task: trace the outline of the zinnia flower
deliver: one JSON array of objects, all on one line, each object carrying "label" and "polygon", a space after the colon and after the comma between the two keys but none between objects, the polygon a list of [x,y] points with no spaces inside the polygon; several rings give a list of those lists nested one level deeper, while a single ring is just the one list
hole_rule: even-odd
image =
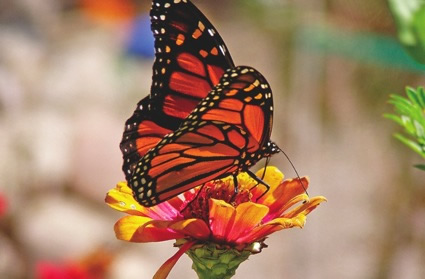
[{"label": "zinnia flower", "polygon": [[[310,199],[305,191],[309,182],[307,178],[283,180],[283,175],[276,167],[267,167],[263,181],[269,184],[270,188],[264,195],[265,190],[264,186],[260,185],[246,173],[239,174],[237,178],[238,182],[237,191],[234,190],[233,181],[230,177],[213,181],[152,207],[143,207],[133,198],[132,191],[125,182],[121,182],[113,189],[108,192],[106,199],[107,204],[113,208],[128,214],[117,222],[114,227],[117,239],[133,242],[155,242],[176,239],[176,245],[180,248],[178,252],[161,266],[153,278],[166,278],[173,267],[182,254],[187,253],[194,263],[193,267],[200,278],[231,278],[234,274],[237,267],[252,254],[261,252],[262,248],[267,247],[264,243],[265,238],[273,232],[294,227],[302,228],[306,220],[306,215],[316,208],[326,198],[319,196]],[[257,174],[260,178],[265,170],[260,170]]]}]

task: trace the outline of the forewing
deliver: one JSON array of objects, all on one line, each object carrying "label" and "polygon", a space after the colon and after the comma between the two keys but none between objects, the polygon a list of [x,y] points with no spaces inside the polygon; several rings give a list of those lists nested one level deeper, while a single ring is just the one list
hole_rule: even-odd
[{"label": "forewing", "polygon": [[139,102],[132,116],[126,121],[124,133],[120,146],[124,158],[123,169],[128,181],[134,169],[135,165],[146,153],[152,147],[168,133],[175,130],[181,125],[182,119],[186,118],[189,114],[217,83],[226,69],[234,67],[233,62],[222,39],[217,31],[203,14],[189,1],[169,1],[157,0],[153,2],[151,13],[151,26],[155,39],[155,61],[153,67],[153,77],[150,95]]},{"label": "forewing", "polygon": [[151,25],[155,38],[155,46],[156,56],[153,68],[153,79],[151,94],[156,104],[155,108],[170,116],[182,119],[186,118],[189,114],[217,83],[226,69],[234,67],[233,62],[222,39],[217,31],[204,15],[189,1],[164,1],[154,0],[151,11]]}]

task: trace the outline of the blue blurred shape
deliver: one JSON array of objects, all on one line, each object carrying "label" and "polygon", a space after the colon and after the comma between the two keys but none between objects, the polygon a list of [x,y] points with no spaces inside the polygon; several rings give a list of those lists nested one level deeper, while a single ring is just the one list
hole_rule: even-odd
[{"label": "blue blurred shape", "polygon": [[150,26],[150,17],[147,15],[140,15],[142,16],[135,17],[131,25],[128,39],[126,47],[126,51],[128,55],[131,55],[136,57],[145,58],[149,58],[149,59],[154,57],[154,38]]}]

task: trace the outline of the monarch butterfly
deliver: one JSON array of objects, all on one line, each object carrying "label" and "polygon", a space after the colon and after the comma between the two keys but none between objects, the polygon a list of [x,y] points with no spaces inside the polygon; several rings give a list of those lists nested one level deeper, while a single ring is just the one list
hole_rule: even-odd
[{"label": "monarch butterfly", "polygon": [[124,133],[120,146],[124,159],[123,170],[128,181],[135,169],[136,163],[167,134],[177,129],[183,121],[196,106],[218,82],[226,69],[234,67],[234,63],[222,39],[214,27],[202,13],[190,1],[169,1],[159,0],[153,2],[150,14],[151,18],[151,28],[155,38],[155,60],[153,66],[153,74],[151,90],[151,94],[140,101],[133,114],[126,122]]},{"label": "monarch butterfly", "polygon": [[123,170],[138,202],[145,206],[151,206],[167,200],[185,191],[214,179],[218,179],[245,171],[263,157],[268,157],[280,150],[270,139],[272,126],[273,104],[270,87],[265,78],[255,69],[243,66],[235,67],[224,43],[216,30],[203,14],[189,0],[155,0],[152,5],[151,14],[151,24],[155,39],[156,57],[153,68],[153,80],[150,96],[140,101],[132,117],[127,121],[121,146],[124,158]]}]

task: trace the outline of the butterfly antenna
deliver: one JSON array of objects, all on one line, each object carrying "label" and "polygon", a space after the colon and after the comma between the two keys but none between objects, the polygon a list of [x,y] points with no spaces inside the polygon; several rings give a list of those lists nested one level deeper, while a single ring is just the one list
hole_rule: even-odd
[{"label": "butterfly antenna", "polygon": [[281,152],[282,152],[287,159],[291,165],[297,176],[298,181],[300,182],[304,190],[308,197],[309,195],[306,188],[303,183],[294,165],[287,154],[283,151],[280,147],[276,146],[280,151]]}]

